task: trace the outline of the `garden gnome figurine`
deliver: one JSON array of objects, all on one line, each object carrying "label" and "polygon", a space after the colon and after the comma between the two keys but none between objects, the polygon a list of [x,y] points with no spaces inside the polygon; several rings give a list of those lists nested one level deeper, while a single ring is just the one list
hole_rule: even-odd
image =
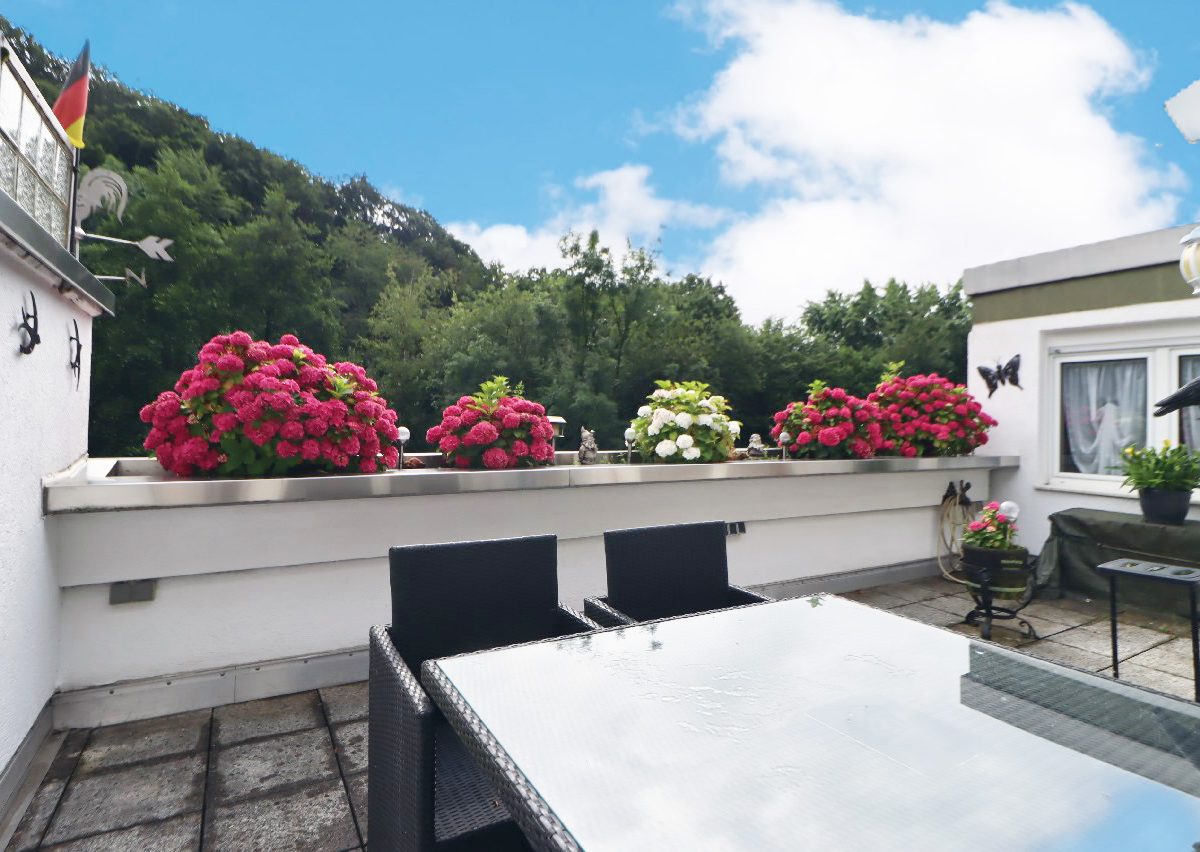
[{"label": "garden gnome figurine", "polygon": [[761,459],[765,457],[766,453],[760,434],[754,432],[750,437],[747,452],[748,458],[755,459]]},{"label": "garden gnome figurine", "polygon": [[593,431],[589,431],[585,426],[581,430],[581,443],[578,452],[578,457],[580,465],[592,465],[596,463],[598,450]]}]

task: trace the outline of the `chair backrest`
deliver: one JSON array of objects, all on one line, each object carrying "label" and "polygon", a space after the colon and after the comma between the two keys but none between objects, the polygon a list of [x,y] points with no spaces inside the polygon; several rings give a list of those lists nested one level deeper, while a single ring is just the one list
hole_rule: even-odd
[{"label": "chair backrest", "polygon": [[729,596],[725,522],[709,522],[609,531],[604,534],[609,603],[617,609],[640,620],[701,612],[726,606]]},{"label": "chair backrest", "polygon": [[557,619],[558,596],[556,535],[433,545],[393,547],[389,550],[392,602],[391,634],[397,651],[414,672],[428,659],[529,641],[553,635]]}]

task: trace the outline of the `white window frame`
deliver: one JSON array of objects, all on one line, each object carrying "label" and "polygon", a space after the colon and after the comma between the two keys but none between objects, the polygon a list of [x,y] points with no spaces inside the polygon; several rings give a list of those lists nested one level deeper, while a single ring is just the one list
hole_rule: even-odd
[{"label": "white window frame", "polygon": [[[1180,360],[1185,357],[1200,357],[1200,346],[1182,347],[1173,347],[1169,350],[1171,381],[1169,390],[1163,396],[1167,395],[1182,386],[1183,382]],[[1180,426],[1180,417],[1177,413],[1167,417],[1171,422],[1172,435],[1169,439],[1174,443],[1180,443],[1182,439],[1182,432]]]},{"label": "white window frame", "polygon": [[1153,402],[1162,396],[1155,396],[1158,376],[1162,369],[1162,353],[1155,347],[1134,347],[1092,348],[1063,347],[1062,351],[1052,352],[1049,361],[1052,377],[1049,384],[1052,389],[1042,432],[1049,439],[1043,442],[1043,450],[1046,467],[1044,482],[1051,487],[1065,490],[1116,495],[1128,492],[1121,488],[1123,477],[1119,474],[1085,473],[1065,472],[1060,470],[1063,449],[1062,440],[1062,368],[1064,364],[1140,360],[1145,360],[1147,380],[1146,416],[1147,444],[1162,440],[1157,434],[1163,418],[1152,418]]}]

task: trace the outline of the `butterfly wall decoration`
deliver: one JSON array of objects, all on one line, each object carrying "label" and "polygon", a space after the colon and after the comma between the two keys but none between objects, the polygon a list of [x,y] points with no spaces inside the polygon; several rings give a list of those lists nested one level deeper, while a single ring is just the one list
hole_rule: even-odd
[{"label": "butterfly wall decoration", "polygon": [[1023,389],[1019,383],[1019,372],[1021,357],[1019,354],[1013,356],[1008,362],[1002,365],[998,361],[994,369],[988,366],[980,366],[976,368],[983,378],[988,388],[989,399],[1001,385],[1008,384],[1019,389]]}]

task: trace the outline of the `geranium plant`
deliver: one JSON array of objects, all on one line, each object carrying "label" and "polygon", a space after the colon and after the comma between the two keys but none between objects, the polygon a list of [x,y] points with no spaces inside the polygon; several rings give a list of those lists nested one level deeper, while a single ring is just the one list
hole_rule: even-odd
[{"label": "geranium plant", "polygon": [[807,400],[789,403],[785,409],[775,414],[771,437],[782,447],[781,437],[786,431],[790,440],[787,448],[794,456],[826,459],[843,458],[870,458],[893,447],[894,443],[884,439],[877,406],[873,403],[853,396],[842,388],[828,387],[820,379],[810,383]]},{"label": "geranium plant", "polygon": [[936,374],[907,376],[887,375],[867,399],[879,406],[885,444],[892,441],[895,453],[904,456],[953,456],[969,454],[988,441],[987,430],[998,422],[986,413],[965,387]]},{"label": "geranium plant", "polygon": [[962,537],[963,544],[994,550],[1010,550],[1014,548],[1014,537],[1017,531],[1015,521],[1017,513],[1016,504],[1007,501],[1003,503],[993,501],[986,504],[979,518],[968,523]]},{"label": "geranium plant", "polygon": [[459,468],[485,467],[491,469],[501,469],[551,464],[554,459],[553,441],[555,429],[548,419],[543,405],[523,398],[523,387],[519,384],[513,389],[505,376],[496,376],[492,380],[484,382],[476,394],[459,398],[457,402],[444,408],[442,423],[427,430],[426,439],[430,445],[437,447],[449,464]]},{"label": "geranium plant", "polygon": [[277,345],[255,340],[242,330],[214,337],[199,350],[198,363],[180,376],[172,391],[165,391],[140,411],[140,419],[151,426],[144,444],[167,470],[184,477],[198,472],[229,476],[281,475],[296,469],[373,472],[396,465],[399,457],[397,417],[361,366],[346,361],[329,365],[324,356],[301,344],[294,335],[283,335]]},{"label": "geranium plant", "polygon": [[1135,490],[1157,489],[1162,491],[1189,492],[1200,486],[1200,454],[1183,445],[1172,446],[1169,441],[1164,441],[1161,448],[1127,446],[1122,455],[1122,471],[1125,475],[1124,485]]},{"label": "geranium plant", "polygon": [[643,460],[673,462],[719,462],[727,460],[732,452],[734,440],[740,434],[741,424],[729,417],[730,406],[723,396],[710,394],[706,383],[694,381],[677,382],[657,380],[657,389],[647,397],[647,403],[638,409],[637,416],[630,424],[639,454]]}]

